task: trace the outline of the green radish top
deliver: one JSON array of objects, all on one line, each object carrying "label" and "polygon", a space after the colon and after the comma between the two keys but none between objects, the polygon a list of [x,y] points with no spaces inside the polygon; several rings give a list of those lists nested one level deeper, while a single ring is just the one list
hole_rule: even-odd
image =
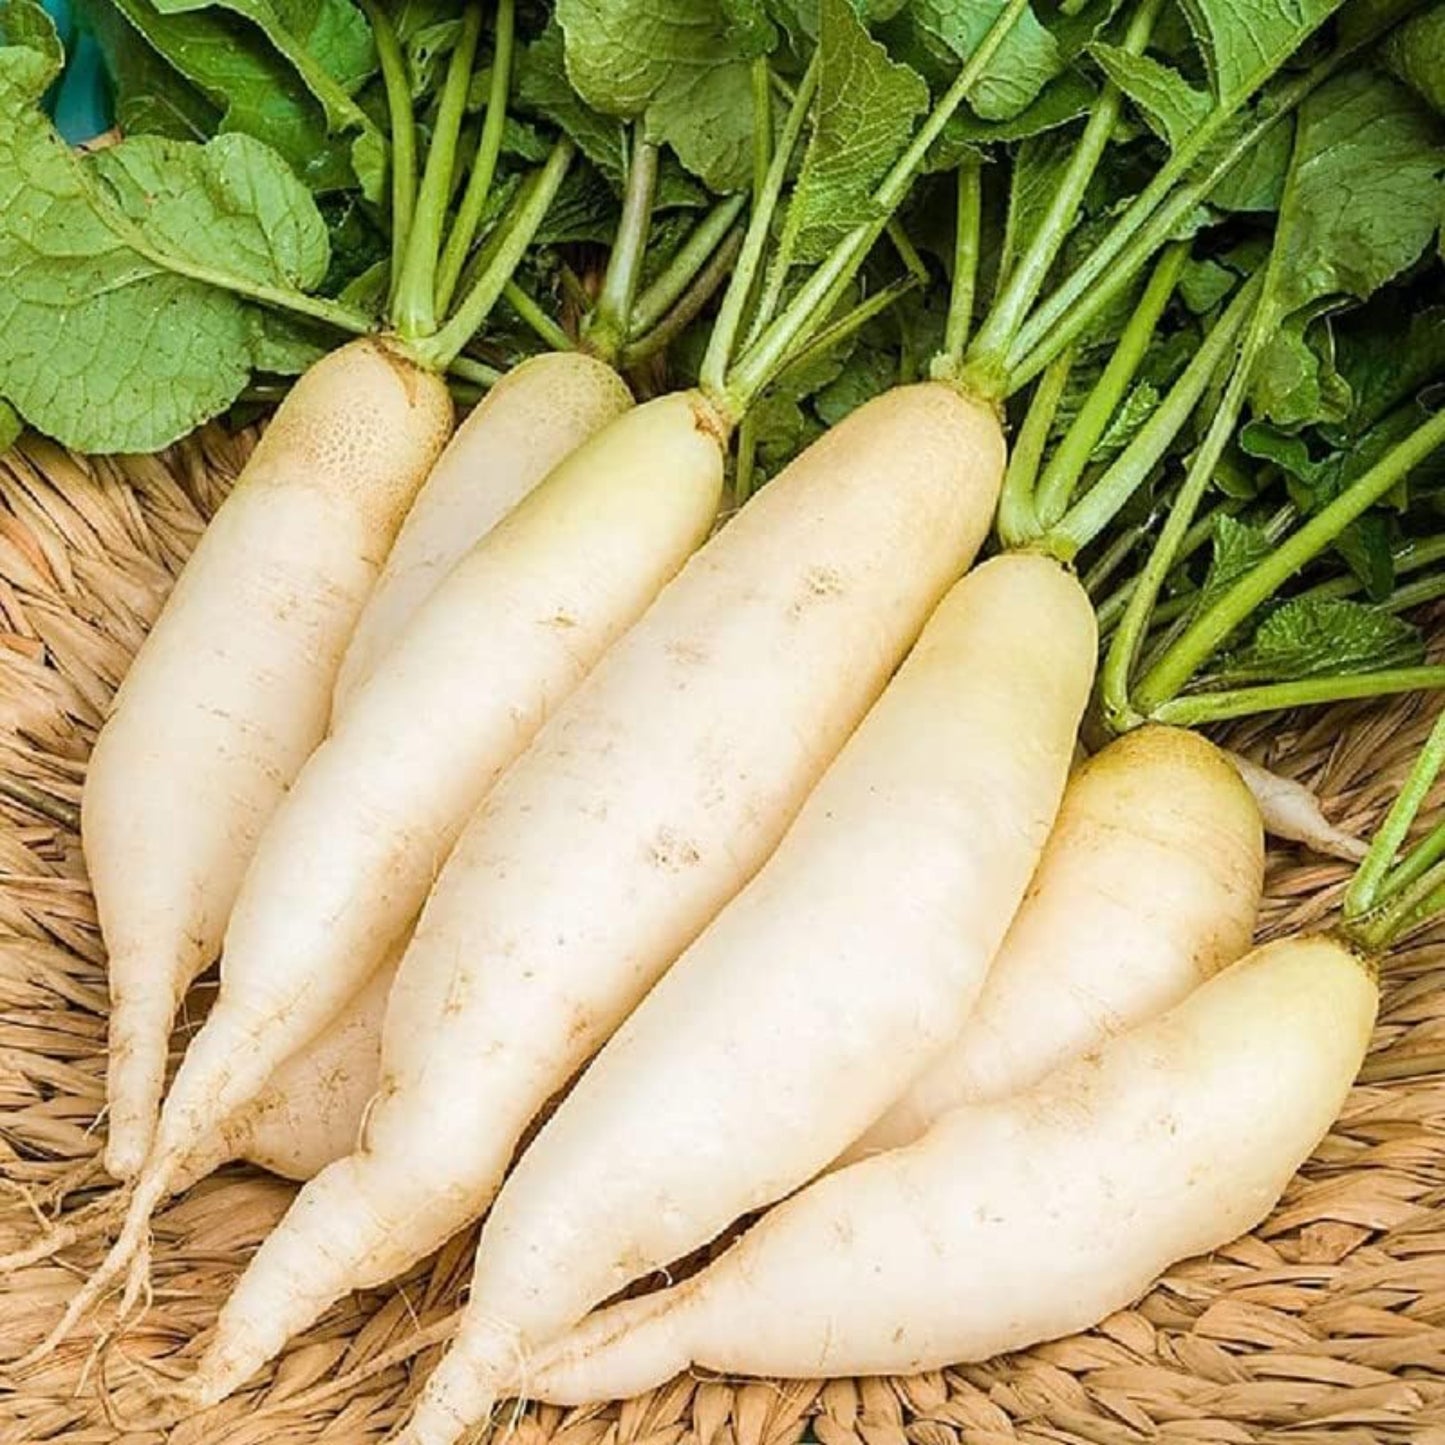
[{"label": "green radish top", "polygon": [[[1109,638],[1098,712],[1110,731],[1152,719],[1186,725],[1305,703],[1439,685],[1445,673],[1423,665],[1421,634],[1397,614],[1445,590],[1424,482],[1445,435],[1431,389],[1445,373],[1445,353],[1424,335],[1445,293],[1437,253],[1445,134],[1418,79],[1417,0],[1262,6],[1246,26],[1228,6],[1146,0],[1049,19],[1046,41],[1028,0],[985,7],[969,36],[948,33],[944,63],[919,40],[927,24],[909,8],[864,16],[844,0],[820,0],[812,25],[771,53],[727,62],[752,91],[752,203],[729,285],[709,326],[682,333],[702,393],[738,437],[736,496],[750,494],[767,428],[848,349],[886,324],[913,325],[930,268],[912,237],[925,232],[938,255],[941,182],[949,178],[948,303],[928,373],[1016,421],[997,525],[1001,546],[1042,550],[1081,571]],[[611,269],[583,342],[625,359],[629,280],[621,261],[643,249],[657,154],[639,142]],[[588,100],[626,106],[596,25],[610,36],[642,17],[630,0],[573,0],[558,7],[570,70]],[[1419,308],[1408,362],[1387,382],[1380,361],[1392,308]],[[890,280],[875,245],[886,233],[905,273]],[[651,102],[637,120],[678,142]],[[1005,196],[994,159],[1001,146],[1009,163]],[[1017,100],[991,112],[1001,82]],[[1032,45],[1038,65],[1032,78],[1019,58]],[[863,378],[845,406],[869,395]]]},{"label": "green radish top", "polygon": [[[140,133],[88,155],[70,150],[51,127],[38,102],[64,62],[54,27],[35,0],[6,0],[0,11],[0,187],[4,196],[0,259],[10,294],[0,350],[0,390],[22,418],[71,445],[90,450],[144,450],[163,445],[236,400],[253,370],[300,372],[330,346],[330,335],[366,335],[384,325],[364,304],[361,286],[328,297],[321,289],[334,259],[325,221],[313,193],[280,152],[250,134],[224,133],[205,143]],[[444,330],[416,327],[413,312],[392,312],[397,336],[414,359],[439,370],[451,365],[482,320],[541,218],[568,162],[565,141],[533,177],[504,223],[498,255],[476,278]],[[460,110],[481,27],[481,12],[473,8],[453,57],[421,193],[434,210],[452,181]],[[354,129],[358,169],[386,152],[382,129],[307,49],[295,55],[339,130]],[[412,134],[410,109],[395,130],[396,259],[412,259],[410,297],[433,286],[435,259],[422,256],[423,243],[439,244],[440,222],[406,246],[407,166]],[[511,0],[499,0],[493,109],[500,123]],[[463,213],[453,226],[454,249],[470,250],[476,219]],[[378,43],[383,50],[390,23],[378,18]],[[53,386],[56,369],[68,384]]]},{"label": "green radish top", "polygon": [[[479,0],[464,4],[439,83],[417,78],[424,59],[414,32],[405,55],[389,10],[335,0],[323,26],[303,42],[264,6],[265,40],[250,48],[212,8],[175,18],[142,0],[97,4],[93,21],[116,73],[122,122],[136,131],[91,153],[72,150],[55,132],[40,103],[65,60],[56,30],[37,0],[0,0],[0,332],[0,441],[8,445],[23,420],[81,450],[155,450],[237,401],[254,372],[298,375],[341,338],[375,333],[422,367],[486,385],[497,373],[463,352],[504,294],[525,319],[534,313],[512,279],[568,175],[575,145],[530,131],[502,167],[513,73],[514,0],[499,0],[486,20]],[[196,89],[158,77],[162,53],[173,59]],[[463,140],[474,89],[483,114],[474,139]],[[302,130],[300,116],[316,105],[326,116],[320,134]],[[389,255],[366,264],[376,238],[390,229]],[[126,88],[143,80],[154,103],[147,110]],[[229,56],[230,70],[212,75],[207,57]],[[423,172],[417,176],[418,138],[426,124]],[[435,111],[417,110],[435,86]]]},{"label": "green radish top", "polygon": [[1445,822],[1438,822],[1406,848],[1407,839],[1445,765],[1445,716],[1443,712],[1437,719],[1421,751],[1345,893],[1338,933],[1370,960],[1378,959],[1399,939],[1438,917],[1445,908]]},{"label": "green radish top", "polygon": [[[29,422],[87,450],[158,447],[244,395],[251,373],[296,374],[339,336],[374,332],[464,390],[491,383],[518,323],[551,349],[575,344],[625,370],[641,392],[694,377],[724,430],[737,427],[736,496],[881,386],[930,374],[996,409],[1014,435],[997,530],[1002,546],[1039,548],[1080,569],[1110,642],[1100,712],[1115,731],[1151,717],[1189,724],[1272,706],[1428,683],[1417,633],[1396,614],[1439,589],[1444,553],[1420,479],[1439,439],[1429,413],[1438,376],[1440,134],[1417,0],[1268,0],[1244,18],[1223,0],[989,1],[960,21],[914,4],[755,0],[717,12],[692,0],[558,0],[553,14],[451,0],[401,6],[328,0],[328,29],[299,38],[271,13],[260,49],[244,44],[222,0],[173,16],[147,0],[93,0],[96,29],[117,79],[124,143],[86,158],[62,146],[37,104],[61,57],[37,0],[0,0],[0,391]],[[1408,360],[1382,411],[1378,352],[1402,316]],[[144,133],[160,114],[188,116],[192,141]],[[236,72],[229,94],[206,64],[221,36]],[[47,193],[64,198],[31,232],[15,226]],[[166,346],[141,344],[154,315],[167,317]],[[565,328],[528,289],[558,292]],[[611,246],[599,284],[587,244]],[[255,97],[293,106],[285,127]]]},{"label": "green radish top", "polygon": [[[390,170],[393,248],[387,309],[396,335],[413,358],[435,369],[456,368],[458,355],[502,297],[549,347],[570,349],[571,336],[517,285],[513,275],[557,198],[580,146],[563,130],[540,167],[524,180],[483,246],[475,246],[484,217],[496,199],[493,192],[503,140],[514,47],[514,0],[498,0],[485,117],[454,215],[450,204],[458,173],[457,147],[469,89],[481,78],[474,66],[481,29],[481,11],[469,2],[442,90],[425,164],[418,182],[413,145],[395,145]],[[734,251],[727,238],[744,201],[738,195],[701,210],[668,264],[642,291],[640,285],[661,172],[661,149],[634,126],[617,159],[623,202],[599,296],[585,306],[581,343],[590,353],[614,365],[635,365],[666,346],[685,296],[694,311],[712,294]],[[416,128],[404,59],[390,18],[375,0],[365,0],[376,35],[393,136],[411,137]],[[538,50],[547,46],[546,34],[528,52],[535,75]],[[485,383],[485,371],[468,366],[462,373]]]},{"label": "green radish top", "polygon": [[[1312,5],[1287,14],[1266,8],[1249,46],[1236,46],[1208,5],[1193,37],[1205,59],[1205,85],[1189,78],[1166,4],[1140,0],[1088,49],[1106,77],[1074,132],[1027,139],[1015,154],[1001,242],[984,233],[986,167],[970,152],[957,165],[952,297],[933,374],[998,405],[1031,387],[1015,436],[998,515],[999,542],[1081,562],[1110,640],[1099,687],[1101,722],[1116,733],[1148,720],[1187,725],[1301,704],[1442,685],[1445,670],[1424,666],[1420,635],[1395,614],[1445,590],[1437,573],[1397,589],[1396,572],[1425,570],[1445,553],[1379,516],[1383,503],[1429,527],[1429,513],[1406,488],[1445,443],[1445,416],[1431,413],[1445,352],[1427,342],[1383,384],[1378,360],[1354,387],[1334,365],[1330,318],[1392,286],[1431,304],[1443,289],[1436,250],[1445,173],[1445,131],[1426,97],[1375,68],[1414,6]],[[1138,179],[1127,172],[1130,111],[1167,151],[1164,163]],[[1159,327],[1170,308],[1198,318],[1197,339],[1182,350]],[[993,299],[974,328],[981,259],[993,238]],[[1150,547],[1137,574],[1111,593],[1104,590],[1141,545]],[[1320,578],[1320,559],[1335,551],[1355,575]],[[1214,563],[1201,581],[1189,557],[1213,540]],[[1236,501],[1198,517],[1205,495],[1219,488]],[[1279,593],[1307,567],[1313,587],[1280,601]],[[1270,233],[1234,218],[1253,214],[1273,217]],[[1211,227],[1228,239],[1206,259]],[[1257,478],[1240,473],[1253,457],[1265,460]],[[1312,426],[1333,455],[1318,459]]]},{"label": "green radish top", "polygon": [[448,228],[448,210],[458,167],[458,145],[482,29],[481,6],[469,3],[462,14],[460,34],[450,58],[420,179],[416,178],[415,115],[402,53],[391,19],[380,5],[368,3],[385,88],[393,145],[390,169],[392,248],[386,309],[393,330],[413,359],[437,371],[450,367],[496,304],[557,194],[574,152],[565,137],[555,144],[543,165],[522,184],[509,216],[477,259],[454,305],[490,193],[500,151],[510,73],[514,23],[514,0],[498,0],[488,102],[462,198]]},{"label": "green radish top", "polygon": [[[239,400],[266,402],[341,338],[374,333],[419,365],[446,374],[466,400],[501,374],[492,362],[578,343],[527,284],[561,290],[564,308],[584,311],[583,345],[617,366],[636,366],[661,353],[722,283],[737,249],[744,196],[676,134],[667,138],[724,196],[714,197],[636,127],[591,111],[569,86],[558,24],[509,0],[428,0],[406,5],[330,0],[308,11],[230,0],[208,0],[180,9],[152,0],[84,0],[84,22],[107,63],[123,138],[90,154],[70,149],[49,123],[42,103],[66,57],[40,0],[0,0],[0,273],[6,293],[0,339],[0,446],[8,446],[26,422],[84,451],[147,450],[163,446]],[[606,280],[594,305],[574,270],[582,243],[615,242]],[[662,245],[650,223],[654,203],[664,213]],[[471,345],[485,322],[490,334],[484,349]],[[616,227],[613,189],[626,198]]]},{"label": "green radish top", "polygon": [[[945,63],[922,43],[928,23],[905,6],[859,12],[841,0],[822,0],[813,19],[770,55],[726,58],[733,75],[747,69],[752,93],[753,203],[727,294],[692,359],[701,391],[739,431],[736,494],[747,497],[769,426],[809,435],[791,400],[838,373],[832,361],[899,311],[917,316],[930,268],[908,232],[920,227],[938,255],[939,179],[954,172],[949,304],[931,374],[998,408],[1025,394],[999,520],[1000,540],[1117,574],[1132,548],[1171,514],[1192,542],[1188,491],[1174,513],[1137,516],[1174,456],[1192,449],[1194,421],[1212,408],[1242,345],[1256,341],[1194,475],[1212,487],[1219,452],[1233,453],[1239,400],[1283,375],[1296,328],[1368,294],[1426,250],[1439,213],[1429,102],[1370,70],[1413,4],[1267,6],[1246,26],[1225,6],[1178,7],[1156,0],[1040,20],[1026,2],[984,7],[968,36],[947,32]],[[627,109],[626,84],[605,70],[619,32],[644,18],[630,0],[578,0],[558,6],[570,70],[587,100]],[[1320,226],[1328,195],[1371,174],[1389,220],[1380,239]],[[1001,242],[994,148],[1015,142]],[[1241,239],[1231,217],[1279,214],[1277,248],[1256,232]],[[829,403],[830,422],[877,384],[860,370]],[[1159,378],[1162,353],[1200,332],[1192,365]],[[887,281],[874,244],[887,232],[906,274]],[[1344,126],[1321,124],[1341,110],[1372,140],[1350,156]],[[630,113],[672,140],[656,101]],[[1361,621],[1352,602],[1329,613],[1336,632]],[[680,3],[658,8],[657,27],[681,26]],[[1287,172],[1313,175],[1313,183],[1278,196]],[[614,326],[595,324],[589,335],[609,355]],[[1110,710],[1121,727],[1148,714]],[[992,111],[1000,84],[1016,102]],[[1105,447],[1118,464],[1102,470],[1096,458]],[[624,216],[620,236],[646,234]]]},{"label": "green radish top", "polygon": [[[623,208],[601,292],[583,327],[582,344],[595,354],[624,365],[644,362],[681,337],[730,268],[731,276],[708,330],[697,383],[725,440],[778,378],[845,342],[918,281],[923,264],[891,219],[951,117],[982,79],[1028,8],[1029,0],[1009,0],[962,49],[964,62],[916,130],[912,124],[927,104],[927,87],[907,66],[892,62],[847,0],[821,0],[811,53],[793,87],[775,73],[766,54],[755,55],[742,66],[750,89],[751,203],[746,229],[737,227],[743,201],[736,195],[713,208],[646,290],[638,290],[659,172],[659,147],[644,135],[667,126],[656,119],[656,101],[643,105],[630,154]],[[850,286],[877,240],[887,231],[910,262],[911,279],[847,307]],[[558,10],[567,35],[569,74],[595,63],[597,8],[565,3]],[[750,439],[744,424],[736,488],[740,501],[749,491]],[[860,142],[847,129],[863,119],[860,106],[883,133]],[[608,12],[619,29],[627,16],[641,23],[624,0]],[[676,74],[669,63],[659,68],[655,83],[664,93]],[[684,22],[665,6],[658,27]],[[593,81],[609,96],[619,81]],[[801,261],[809,273],[800,282],[793,268]],[[682,136],[672,135],[680,155],[687,149]],[[739,65],[725,55],[720,68]]]}]

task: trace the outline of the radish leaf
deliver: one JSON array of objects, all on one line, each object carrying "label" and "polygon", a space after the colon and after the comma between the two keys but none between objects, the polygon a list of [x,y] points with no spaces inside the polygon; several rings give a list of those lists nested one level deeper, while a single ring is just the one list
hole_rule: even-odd
[{"label": "radish leaf", "polygon": [[1437,4],[1433,9],[1410,18],[1387,37],[1382,48],[1385,63],[1396,76],[1410,86],[1438,112],[1445,115],[1445,5]]},{"label": "radish leaf", "polygon": [[560,127],[575,143],[580,151],[616,187],[621,188],[624,172],[625,124],[614,116],[605,116],[585,103],[568,82],[566,77],[563,34],[555,21],[518,56],[515,90],[517,106],[529,113],[541,116]]},{"label": "radish leaf", "polygon": [[1328,314],[1348,298],[1363,300],[1418,259],[1431,242],[1438,227],[1445,167],[1439,124],[1404,87],[1386,77],[1357,70],[1320,87],[1300,108],[1292,157],[1261,304],[1274,320],[1250,376],[1250,399],[1255,415],[1288,427],[1315,421],[1338,423],[1348,414],[1351,396],[1334,370]]},{"label": "radish leaf", "polygon": [[1259,353],[1251,379],[1250,399],[1255,414],[1288,429],[1315,422],[1339,422],[1349,413],[1350,392],[1334,367],[1328,313],[1317,314],[1314,308],[1304,308],[1281,319]]},{"label": "radish leaf", "polygon": [[1249,644],[1227,662],[1230,681],[1288,681],[1315,676],[1349,674],[1418,664],[1424,656],[1423,642],[1418,629],[1406,621],[1371,606],[1342,599],[1299,597],[1283,603],[1264,618]]},{"label": "radish leaf", "polygon": [[1201,52],[1215,97],[1223,105],[1249,95],[1338,8],[1339,0],[1180,0]]},{"label": "radish leaf", "polygon": [[1179,285],[1179,294],[1187,308],[1195,315],[1207,315],[1234,290],[1240,278],[1227,267],[1211,259],[1187,262],[1182,270]]},{"label": "radish leaf", "polygon": [[[959,62],[971,55],[1003,9],[1004,0],[914,0],[881,33],[892,54],[921,71],[933,84],[946,85],[956,72]],[[1041,24],[1032,10],[1026,8],[967,97],[976,116],[987,121],[1009,120],[1024,111],[1063,68],[1065,59],[1056,40]]]},{"label": "radish leaf", "polygon": [[1428,247],[1439,224],[1445,157],[1442,129],[1404,88],[1387,78],[1361,71],[1345,74],[1323,87],[1301,107],[1290,183],[1278,224],[1276,247],[1281,254],[1273,300],[1290,311],[1326,296],[1347,295],[1363,299],[1415,261]]},{"label": "radish leaf", "polygon": [[[315,192],[348,189],[356,184],[348,142],[329,134],[324,113],[288,64],[249,25],[224,12],[213,11],[161,14],[149,0],[113,0],[114,5],[141,37],[221,111],[220,129],[251,135],[276,149]],[[123,76],[122,49],[106,47],[107,64]]]},{"label": "radish leaf", "polygon": [[245,135],[222,135],[204,146],[141,135],[95,154],[88,167],[104,186],[108,197],[161,251],[264,283],[311,291],[324,279],[329,263],[329,244],[324,222],[304,188],[267,147]]},{"label": "radish leaf", "polygon": [[1097,42],[1089,47],[1089,52],[1105,73],[1133,102],[1153,130],[1173,149],[1180,145],[1203,120],[1211,108],[1210,97],[1190,85],[1178,71],[1146,55],[1133,53],[1103,42]]},{"label": "radish leaf", "polygon": [[[563,34],[554,20],[519,57],[515,87],[517,105],[523,110],[541,117],[563,131],[620,195],[625,174],[625,125],[615,117],[605,116],[588,106],[570,85],[566,76]],[[653,199],[654,213],[682,207],[697,207],[708,203],[706,191],[684,171],[670,152],[663,152]]]},{"label": "radish leaf", "polygon": [[1264,528],[1221,512],[1214,519],[1211,541],[1211,559],[1209,568],[1195,604],[1196,611],[1201,611],[1272,552],[1274,545]]},{"label": "radish leaf", "polygon": [[221,124],[221,111],[171,65],[109,4],[86,5],[87,24],[98,42],[115,90],[115,120],[124,135],[150,134],[202,142],[216,134]]},{"label": "radish leaf", "polygon": [[33,98],[40,96],[60,73],[63,62],[63,50],[54,24],[49,15],[36,0],[4,0],[0,5],[0,66],[8,83]]},{"label": "radish leaf", "polygon": [[140,136],[86,158],[69,150],[23,92],[7,85],[0,50],[0,390],[29,422],[68,445],[90,451],[149,450],[165,445],[230,404],[245,384],[252,366],[251,307],[237,292],[263,285],[286,293],[319,280],[327,265],[326,230],[309,194],[279,157],[249,136],[224,136],[204,146]]},{"label": "radish leaf", "polygon": [[949,170],[957,166],[967,148],[986,143],[1019,141],[1063,126],[1085,115],[1097,98],[1097,87],[1078,69],[1071,66],[1050,82],[1026,108],[1008,120],[984,121],[965,111],[956,112],[945,126],[942,136],[929,153],[928,166],[929,170]]},{"label": "radish leaf", "polygon": [[870,37],[848,0],[822,0],[819,48],[819,79],[814,124],[788,213],[782,252],[803,264],[819,261],[852,228],[877,217],[873,188],[908,143],[915,121],[928,105],[928,87],[911,68],[890,60],[882,45]]},{"label": "radish leaf", "polygon": [[1150,381],[1141,381],[1132,388],[1117,409],[1089,456],[1090,462],[1106,461],[1123,450],[1152,415],[1160,399],[1159,392]]},{"label": "radish leaf", "polygon": [[593,109],[616,117],[643,118],[649,140],[670,144],[683,164],[716,192],[740,189],[750,175],[752,122],[749,62],[757,53],[755,27],[734,25],[714,0],[559,0],[556,13],[566,38],[567,72],[580,97]]},{"label": "radish leaf", "polygon": [[255,25],[298,74],[324,110],[331,129],[338,130],[362,124],[363,117],[349,97],[376,68],[376,56],[369,25],[351,0],[243,0],[152,0],[161,15],[185,14],[217,7],[227,9]]},{"label": "radish leaf", "polygon": [[1278,210],[1283,197],[1284,181],[1289,167],[1292,147],[1292,132],[1288,126],[1279,125],[1268,131],[1210,192],[1208,200],[1210,206],[1226,212],[1243,213],[1272,213]]},{"label": "radish leaf", "polygon": [[1350,415],[1339,426],[1322,428],[1323,435],[1334,445],[1343,447],[1445,372],[1445,305],[1421,306],[1391,287],[1370,304],[1343,317],[1335,328],[1338,370],[1351,391]]}]

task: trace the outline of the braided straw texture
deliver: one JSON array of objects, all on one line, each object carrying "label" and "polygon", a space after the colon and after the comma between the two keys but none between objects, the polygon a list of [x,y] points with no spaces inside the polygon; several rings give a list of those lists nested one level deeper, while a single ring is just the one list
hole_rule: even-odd
[{"label": "braided straw texture", "polygon": [[[536,1407],[504,1417],[486,1433],[524,1445],[840,1445],[1123,1445],[1127,1442],[1445,1445],[1445,1232],[1434,1212],[1445,1193],[1445,1082],[1428,1073],[1445,1062],[1445,934],[1420,936],[1394,956],[1372,1055],[1342,1117],[1264,1227],[1213,1256],[1180,1264],[1140,1302],[1087,1333],[992,1362],[907,1378],[790,1383],[681,1379],[641,1399],[574,1411]],[[81,862],[75,822],[86,755],[109,698],[192,545],[242,463],[251,438],[210,429],[160,458],[79,459],[34,439],[0,459],[0,1182],[0,1251],[34,1237],[37,1213],[75,1207],[104,1190],[94,1124],[103,1102],[106,997],[101,946]],[[291,1199],[290,1185],[233,1165],[169,1206],[156,1218],[152,1297],[144,1314],[98,1349],[96,1322],[35,1367],[11,1366],[51,1325],[100,1246],[84,1245],[0,1283],[0,1444],[285,1445],[376,1442],[397,1419],[436,1355],[469,1267],[474,1237],[464,1234],[395,1286],[349,1299],[294,1345],[262,1380],[205,1415],[157,1428],[155,1383],[187,1372],[239,1270]],[[1334,820],[1362,834],[1377,820],[1422,740],[1429,720],[1416,700],[1234,729],[1230,742],[1319,789]],[[1266,936],[1328,918],[1344,886],[1345,866],[1277,849],[1261,929]]]}]

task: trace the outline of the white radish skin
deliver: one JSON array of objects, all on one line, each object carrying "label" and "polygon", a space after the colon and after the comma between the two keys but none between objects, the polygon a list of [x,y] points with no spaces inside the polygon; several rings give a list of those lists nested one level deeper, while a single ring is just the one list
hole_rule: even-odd
[{"label": "white radish skin", "polygon": [[192,1043],[170,1090],[116,1250],[100,1272],[120,1267],[126,1247],[139,1245],[147,1214],[169,1189],[168,1175],[217,1121],[241,1109],[279,1065],[323,1029],[379,964],[388,946],[408,931],[457,836],[488,790],[602,653],[642,612],[708,533],[721,493],[724,467],[714,435],[695,426],[689,397],[676,393],[632,410],[570,455],[457,565],[428,598],[302,772],[262,838],[225,932],[220,997]]},{"label": "white radish skin", "polygon": [[336,682],[332,713],[339,715],[417,610],[458,560],[571,452],[633,404],[627,386],[610,366],[579,352],[555,352],[532,357],[509,371],[459,426],[413,503],[353,634]]},{"label": "white radish skin", "polygon": [[82,809],[83,847],[107,948],[111,1002],[106,1168],[117,1178],[132,1177],[148,1149],[162,1091],[171,1020],[188,983],[216,956],[233,901],[264,825],[325,730],[335,678],[346,644],[407,507],[446,440],[453,416],[446,384],[371,340],[352,342],[318,362],[292,389],[200,543],[125,680],[90,761]]},{"label": "white radish skin", "polygon": [[1072,776],[1033,882],[992,966],[979,1001],[956,1040],[843,1157],[849,1160],[912,1142],[945,1112],[959,1105],[1002,1098],[1034,1084],[1060,1065],[1176,1004],[1207,978],[1244,954],[1250,945],[1263,887],[1264,843],[1259,810],[1226,756],[1205,739],[1185,730],[1149,725],[1130,733],[1099,752]]},{"label": "white radish skin", "polygon": [[1373,970],[1344,945],[1324,936],[1299,936],[1262,947],[1205,984],[1176,1008],[1007,1100],[963,1107],[941,1118],[918,1143],[833,1172],[774,1209],[729,1251],[686,1285],[600,1312],[511,1384],[538,1398],[568,1405],[631,1396],[693,1365],[730,1373],[801,1377],[908,1373],[983,1359],[1086,1328],[1139,1297],[1172,1262],[1214,1249],[1259,1224],[1337,1116],[1366,1050],[1378,1002]]},{"label": "white radish skin", "polygon": [[988,561],[952,588],[898,673],[817,786],[771,860],[680,959],[610,1041],[523,1156],[483,1227],[468,1307],[450,1352],[430,1378],[411,1430],[417,1442],[451,1439],[490,1407],[490,1383],[637,1277],[691,1253],[736,1220],[804,1184],[904,1088],[918,1066],[957,1037],[1037,863],[1069,774],[1075,735],[1091,686],[1098,641],[1090,601],[1075,579],[1046,557],[1018,553]]},{"label": "white radish skin", "polygon": [[367,1106],[375,1093],[379,1076],[383,1019],[402,950],[398,946],[331,1024],[304,1049],[284,1062],[247,1106],[233,1114],[186,1157],[174,1187],[178,1193],[232,1159],[245,1159],[282,1177],[297,1181],[309,1180],[330,1163],[354,1150]]},{"label": "white radish skin", "polygon": [[601,1044],[659,976],[761,864],[987,531],[1002,474],[1003,440],[995,417],[940,384],[903,387],[860,408],[771,482],[703,548],[555,717],[476,813],[432,891],[394,990],[386,1021],[382,1085],[359,1150],[308,1184],[239,1282],[196,1377],[196,1396],[206,1404],[225,1396],[345,1291],[391,1278],[486,1209],[520,1134],[541,1106]]}]

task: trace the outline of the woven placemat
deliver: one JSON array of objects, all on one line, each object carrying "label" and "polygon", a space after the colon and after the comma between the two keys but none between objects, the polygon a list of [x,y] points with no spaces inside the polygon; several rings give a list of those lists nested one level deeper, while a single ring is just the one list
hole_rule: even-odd
[{"label": "woven placemat", "polygon": [[[491,1427],[528,1445],[790,1445],[806,1435],[824,1445],[1108,1445],[1147,1441],[1445,1445],[1445,1217],[1435,1219],[1445,1188],[1445,1080],[1421,1072],[1445,1059],[1445,933],[1427,933],[1397,953],[1387,978],[1382,1018],[1366,1070],[1341,1119],[1264,1227],[1211,1257],[1179,1265],[1140,1302],[1087,1333],[995,1361],[902,1379],[735,1383],[686,1377],[637,1400],[572,1411],[537,1406]],[[101,1192],[94,1122],[103,1100],[105,1005],[103,958],[75,831],[84,760],[108,699],[187,553],[241,465],[252,439],[212,428],[160,458],[78,459],[36,440],[0,459],[0,1177],[0,1250],[34,1236],[36,1209],[73,1208]],[[291,1199],[290,1185],[233,1165],[167,1208],[156,1218],[152,1301],[145,1315],[98,1353],[93,1330],[83,1331],[44,1362],[20,1371],[9,1365],[43,1334],[98,1251],[87,1245],[0,1282],[0,1444],[287,1445],[376,1441],[395,1422],[428,1367],[470,1268],[473,1234],[464,1234],[394,1287],[349,1299],[297,1342],[264,1378],[220,1407],[164,1431],[147,1427],[156,1378],[187,1373],[237,1273]],[[1363,833],[1378,819],[1430,721],[1418,699],[1236,728],[1230,742],[1319,790],[1334,821]],[[1347,876],[1344,866],[1276,849],[1261,932],[1267,936],[1328,918]]]}]

